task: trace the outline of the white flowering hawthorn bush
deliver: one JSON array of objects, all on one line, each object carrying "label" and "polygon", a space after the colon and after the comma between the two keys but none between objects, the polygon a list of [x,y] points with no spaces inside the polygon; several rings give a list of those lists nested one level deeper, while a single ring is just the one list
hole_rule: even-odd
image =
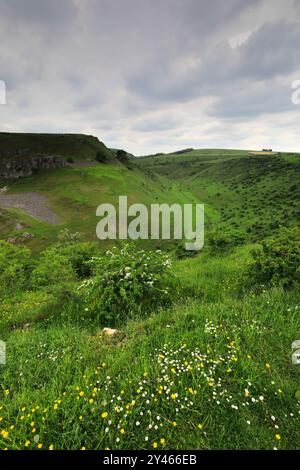
[{"label": "white flowering hawthorn bush", "polygon": [[143,250],[137,250],[133,244],[125,244],[121,250],[115,248],[106,252],[104,256],[92,258],[91,263],[93,270],[93,277],[85,281],[79,288],[83,297],[86,311],[98,317],[101,322],[108,322],[116,324],[136,313],[146,313],[155,307],[167,305],[170,301],[170,274],[171,261],[167,255],[159,250],[147,252]]}]

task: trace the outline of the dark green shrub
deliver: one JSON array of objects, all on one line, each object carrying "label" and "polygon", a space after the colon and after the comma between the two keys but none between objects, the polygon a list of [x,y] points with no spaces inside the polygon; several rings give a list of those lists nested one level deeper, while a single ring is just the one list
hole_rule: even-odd
[{"label": "dark green shrub", "polygon": [[0,241],[0,290],[6,291],[12,289],[26,288],[26,284],[32,267],[31,255],[31,251],[27,248],[11,244],[4,241]]},{"label": "dark green shrub", "polygon": [[68,257],[59,253],[56,248],[51,247],[43,252],[40,256],[35,267],[32,272],[31,277],[31,284],[34,289],[41,287],[47,287],[51,289],[58,285],[62,286],[62,285],[76,280],[76,273]]},{"label": "dark green shrub", "polygon": [[290,287],[300,283],[300,228],[286,229],[288,228],[282,228],[277,236],[263,241],[260,247],[252,252],[254,260],[249,269],[249,277],[256,285],[260,285],[264,284],[271,285],[281,284],[285,287]]},{"label": "dark green shrub", "polygon": [[218,253],[230,250],[236,246],[243,244],[246,238],[244,233],[238,230],[234,229],[230,229],[224,228],[224,229],[216,231],[211,234],[209,238],[209,244],[212,252]]},{"label": "dark green shrub", "polygon": [[88,262],[91,258],[97,254],[98,249],[96,243],[88,242],[81,242],[81,235],[79,232],[71,233],[68,229],[64,229],[59,233],[58,238],[58,243],[52,248],[59,254],[67,258],[70,263],[75,271],[78,278],[81,279],[85,278],[90,277],[92,273],[91,266]]},{"label": "dark green shrub", "polygon": [[196,256],[200,253],[199,252],[192,250],[186,250],[185,247],[185,243],[180,243],[176,246],[175,253],[175,254],[178,259],[191,258]]},{"label": "dark green shrub", "polygon": [[77,243],[61,246],[57,250],[59,254],[67,258],[79,279],[83,279],[92,276],[92,267],[89,261],[91,258],[97,254],[97,244],[90,242],[84,242],[82,243]]}]

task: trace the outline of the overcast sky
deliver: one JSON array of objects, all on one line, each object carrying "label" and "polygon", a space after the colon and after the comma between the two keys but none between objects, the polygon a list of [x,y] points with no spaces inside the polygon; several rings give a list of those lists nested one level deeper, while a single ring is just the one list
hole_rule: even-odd
[{"label": "overcast sky", "polygon": [[187,147],[203,148],[214,147],[255,149],[265,147],[281,150],[300,150],[300,105],[294,105],[291,100],[293,80],[300,80],[300,0],[8,0],[0,0],[0,79],[5,81],[7,89],[7,105],[0,105],[0,130],[24,132],[68,132],[93,134],[110,147],[123,148],[137,155],[162,151],[166,152]]}]

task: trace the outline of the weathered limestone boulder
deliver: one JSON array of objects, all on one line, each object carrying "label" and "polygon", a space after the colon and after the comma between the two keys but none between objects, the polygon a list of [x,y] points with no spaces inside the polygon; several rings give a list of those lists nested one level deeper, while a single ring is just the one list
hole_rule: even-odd
[{"label": "weathered limestone boulder", "polygon": [[102,336],[107,336],[105,337],[113,338],[119,334],[118,330],[110,328],[104,328],[102,331]]}]

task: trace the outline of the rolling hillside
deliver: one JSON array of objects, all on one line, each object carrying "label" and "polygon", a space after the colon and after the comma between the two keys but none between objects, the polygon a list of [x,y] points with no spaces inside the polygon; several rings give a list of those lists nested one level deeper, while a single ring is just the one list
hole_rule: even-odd
[{"label": "rolling hillside", "polygon": [[[24,135],[0,134],[1,155],[29,153],[29,147],[36,152],[61,154],[73,161],[65,168],[50,169],[28,177],[15,180],[1,180],[0,187],[8,187],[1,199],[10,198],[23,201],[22,194],[32,193],[44,198],[44,204],[60,222],[53,223],[35,216],[36,211],[24,210],[22,204],[2,205],[0,216],[0,234],[3,238],[16,237],[25,232],[30,232],[34,237],[25,242],[34,249],[51,243],[64,227],[81,232],[86,239],[95,240],[95,230],[97,219],[95,215],[96,207],[105,201],[117,205],[119,195],[129,195],[129,203],[138,202],[147,204],[167,202],[171,203],[193,201],[205,204],[206,211],[207,233],[232,229],[241,231],[249,242],[255,242],[271,234],[281,226],[295,225],[299,222],[300,184],[300,154],[285,154],[262,156],[249,155],[248,151],[232,150],[189,150],[185,153],[134,158],[121,164],[115,151],[111,151],[95,138],[87,136],[63,135]],[[98,152],[103,152],[105,165],[94,160]],[[34,200],[28,203],[29,209],[36,204]]]},{"label": "rolling hillside", "polygon": [[115,157],[106,146],[95,137],[91,136],[75,134],[40,134],[6,133],[1,132],[0,135],[0,161],[16,157],[24,157],[29,158],[37,154],[48,155],[59,155],[67,159],[78,160],[82,161],[85,160],[95,161],[97,156],[104,161],[113,161]]},{"label": "rolling hillside", "polygon": [[194,150],[184,154],[175,154],[145,157],[138,160],[138,165],[144,169],[148,168],[157,173],[177,182],[181,188],[192,193],[198,200],[205,203],[212,211],[213,216],[211,220],[216,230],[230,227],[241,230],[248,235],[249,240],[256,241],[271,233],[281,225],[286,226],[298,224],[300,219],[300,154],[290,154],[284,153],[276,155],[257,156],[251,155],[246,151],[234,150]]},{"label": "rolling hillside", "polygon": [[[67,228],[75,232],[80,232],[84,239],[96,241],[96,208],[102,203],[113,203],[117,208],[119,195],[128,195],[129,204],[136,202],[147,204],[167,202],[172,203],[178,202],[182,204],[188,201],[194,200],[193,196],[180,190],[177,184],[173,184],[163,176],[157,175],[147,169],[143,170],[136,166],[135,161],[129,162],[120,160],[95,138],[79,136],[43,136],[38,136],[32,145],[38,152],[61,154],[72,158],[72,163],[63,168],[52,168],[45,170],[41,170],[30,176],[17,179],[0,179],[0,188],[4,188],[5,192],[0,195],[0,236],[4,239],[19,237],[24,233],[29,233],[34,236],[25,241],[27,245],[36,250],[53,242],[61,230]],[[6,152],[18,149],[25,152],[25,145],[32,141],[30,136],[23,136],[17,135],[15,144],[11,136],[7,138]],[[100,149],[108,156],[104,163],[95,162],[95,154]],[[71,138],[72,145],[69,150],[68,142]],[[0,144],[4,142],[0,139]]]}]

